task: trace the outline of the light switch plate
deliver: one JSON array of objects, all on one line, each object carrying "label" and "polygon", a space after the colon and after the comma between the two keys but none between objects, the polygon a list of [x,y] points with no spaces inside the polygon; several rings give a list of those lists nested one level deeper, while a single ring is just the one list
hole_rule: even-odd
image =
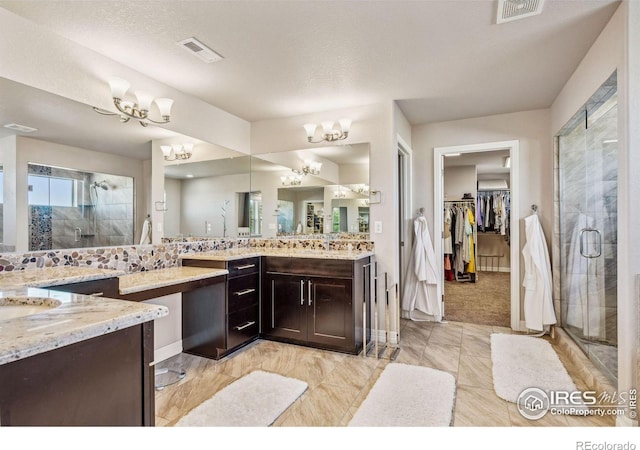
[{"label": "light switch plate", "polygon": [[374,232],[377,233],[382,233],[382,221],[375,221],[374,226]]},{"label": "light switch plate", "polygon": [[270,223],[269,222],[268,227],[271,230],[275,230],[276,228],[276,224],[274,223]]}]

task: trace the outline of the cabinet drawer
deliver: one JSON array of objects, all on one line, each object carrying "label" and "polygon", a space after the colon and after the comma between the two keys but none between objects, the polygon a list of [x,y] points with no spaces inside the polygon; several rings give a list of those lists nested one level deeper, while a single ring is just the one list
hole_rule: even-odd
[{"label": "cabinet drawer", "polygon": [[46,289],[89,295],[100,296],[110,298],[118,298],[119,292],[119,281],[117,277],[67,284],[47,287]]},{"label": "cabinet drawer", "polygon": [[251,339],[257,336],[259,332],[259,307],[256,303],[256,305],[243,309],[229,315],[228,318],[227,343],[227,349],[231,349],[246,342]]},{"label": "cabinet drawer", "polygon": [[228,284],[228,312],[231,313],[252,305],[257,304],[259,299],[259,273],[254,273],[256,274],[229,279]]},{"label": "cabinet drawer", "polygon": [[248,258],[230,261],[228,263],[229,278],[247,275],[259,272],[260,268],[260,257],[251,257],[253,258]]}]

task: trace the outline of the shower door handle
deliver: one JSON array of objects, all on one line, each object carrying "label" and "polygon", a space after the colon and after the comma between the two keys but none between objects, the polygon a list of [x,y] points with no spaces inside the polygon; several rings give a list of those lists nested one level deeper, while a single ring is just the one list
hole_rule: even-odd
[{"label": "shower door handle", "polygon": [[[595,258],[600,257],[602,253],[601,234],[600,230],[593,228],[583,228],[580,232],[580,238],[579,236],[580,244],[580,253],[582,257],[589,258]],[[596,253],[584,253],[584,237],[585,233],[594,233],[596,234]],[[588,234],[587,235],[588,240]]]}]

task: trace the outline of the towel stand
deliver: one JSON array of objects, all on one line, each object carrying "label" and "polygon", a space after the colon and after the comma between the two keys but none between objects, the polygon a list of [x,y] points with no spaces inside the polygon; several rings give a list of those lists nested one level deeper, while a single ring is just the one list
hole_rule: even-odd
[{"label": "towel stand", "polygon": [[[398,284],[389,285],[388,278],[388,274],[384,272],[385,314],[385,336],[384,345],[381,346],[379,342],[379,332],[378,281],[377,264],[375,260],[363,267],[364,277],[363,326],[363,356],[368,357],[372,356],[378,359],[396,360],[400,350],[400,310],[398,290]],[[396,311],[395,318],[396,342],[391,345],[391,308],[390,304],[391,298],[395,300]],[[371,341],[367,342],[367,312],[371,310],[373,306],[373,323],[371,329]]]}]

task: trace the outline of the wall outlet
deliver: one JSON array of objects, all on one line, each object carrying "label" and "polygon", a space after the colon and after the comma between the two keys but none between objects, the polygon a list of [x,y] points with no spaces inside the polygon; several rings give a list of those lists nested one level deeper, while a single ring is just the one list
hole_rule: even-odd
[{"label": "wall outlet", "polygon": [[377,233],[382,233],[382,221],[375,221],[374,226],[374,232]]},{"label": "wall outlet", "polygon": [[156,226],[157,232],[163,232],[163,222],[157,222]]}]

